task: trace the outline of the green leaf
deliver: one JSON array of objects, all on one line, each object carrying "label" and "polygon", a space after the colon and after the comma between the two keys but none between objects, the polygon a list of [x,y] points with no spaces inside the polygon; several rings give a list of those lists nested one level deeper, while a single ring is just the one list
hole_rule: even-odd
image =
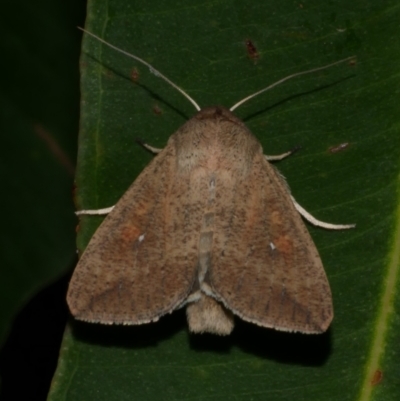
[{"label": "green leaf", "polygon": [[[178,311],[156,323],[138,327],[110,327],[74,322],[66,332],[49,400],[227,400],[393,400],[399,398],[398,309],[399,230],[398,223],[399,154],[398,127],[398,33],[399,9],[396,2],[359,1],[350,3],[342,0],[332,2],[232,1],[207,3],[148,1],[99,1],[89,3],[86,28],[115,45],[146,60],[190,94],[202,107],[219,104],[229,107],[242,98],[290,74],[321,66],[354,55],[358,58],[357,65],[343,65],[292,80],[245,104],[237,113],[262,143],[266,154],[279,154],[299,144],[302,150],[278,164],[299,203],[319,219],[335,223],[357,223],[357,229],[345,231],[328,231],[308,226],[321,255],[333,290],[335,318],[329,332],[318,336],[276,332],[239,321],[231,337],[188,335],[183,311]],[[138,136],[155,147],[162,147],[173,132],[195,113],[193,106],[178,93],[143,66],[87,36],[84,41],[82,59],[82,119],[77,181],[79,208],[94,209],[113,205],[152,157],[133,141]],[[82,220],[78,241],[81,250],[102,219],[85,216]],[[253,42],[259,54],[257,62],[247,56],[246,39]],[[344,150],[332,153],[329,149],[342,143],[349,144]],[[376,369],[383,373],[382,380],[372,382]]]},{"label": "green leaf", "polygon": [[71,24],[75,17],[76,2],[63,4],[47,0],[39,0],[32,3],[18,1],[10,2],[2,8],[0,28],[2,63],[2,72],[0,78],[0,103],[2,144],[0,148],[1,180],[2,193],[0,198],[2,215],[0,290],[0,345],[4,342],[16,314],[35,293],[64,274],[75,261],[74,228],[76,221],[72,199],[72,188],[75,165],[75,152],[78,127],[78,72],[75,61],[78,52],[79,34]]}]

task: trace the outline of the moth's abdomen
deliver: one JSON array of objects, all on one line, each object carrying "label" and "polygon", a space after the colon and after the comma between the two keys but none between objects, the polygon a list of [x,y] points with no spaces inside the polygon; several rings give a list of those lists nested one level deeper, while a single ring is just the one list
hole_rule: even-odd
[{"label": "moth's abdomen", "polygon": [[195,301],[188,304],[187,309],[188,322],[190,331],[197,333],[207,332],[220,335],[226,335],[230,334],[234,327],[233,314],[229,311],[219,302],[215,299],[211,288],[206,281],[207,272],[211,268],[212,260],[212,250],[213,246],[215,214],[216,180],[215,174],[211,173],[208,178],[208,183],[207,200],[202,218],[198,249],[198,268],[197,272],[198,286],[196,284]]}]

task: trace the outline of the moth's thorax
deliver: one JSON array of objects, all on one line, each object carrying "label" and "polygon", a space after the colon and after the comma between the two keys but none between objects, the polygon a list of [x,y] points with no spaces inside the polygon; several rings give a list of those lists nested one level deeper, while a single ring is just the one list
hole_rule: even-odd
[{"label": "moth's thorax", "polygon": [[237,161],[241,164],[252,160],[255,154],[262,153],[262,147],[258,141],[247,128],[244,123],[225,108],[219,106],[203,109],[179,129],[170,139],[176,150],[178,166],[186,171],[194,166],[201,167],[211,170],[227,169],[232,171],[232,161]]}]

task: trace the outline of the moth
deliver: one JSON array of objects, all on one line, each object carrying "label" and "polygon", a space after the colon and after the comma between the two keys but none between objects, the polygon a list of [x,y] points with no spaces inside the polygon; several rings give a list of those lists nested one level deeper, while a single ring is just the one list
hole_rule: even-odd
[{"label": "moth", "polygon": [[157,154],[114,207],[97,210],[83,210],[76,214],[109,214],[93,236],[78,263],[69,285],[67,300],[72,315],[77,319],[95,323],[135,325],[154,322],[164,315],[186,306],[188,324],[191,332],[229,335],[234,327],[234,315],[257,325],[284,331],[308,333],[322,333],[328,328],[333,316],[331,291],[319,254],[300,216],[314,224],[329,229],[349,229],[355,225],[334,225],[317,220],[302,208],[291,195],[285,180],[269,162],[282,159],[293,152],[275,156],[264,156],[262,146],[241,120],[232,113],[234,109],[248,100],[288,79],[320,70],[353,59],[353,57],[322,67],[291,75],[244,99],[229,109],[220,106],[201,109],[191,97],[143,60],[122,51],[87,31],[98,40],[148,66],[151,71],[168,82],[190,100],[199,112],[170,137],[164,149],[148,148]]}]

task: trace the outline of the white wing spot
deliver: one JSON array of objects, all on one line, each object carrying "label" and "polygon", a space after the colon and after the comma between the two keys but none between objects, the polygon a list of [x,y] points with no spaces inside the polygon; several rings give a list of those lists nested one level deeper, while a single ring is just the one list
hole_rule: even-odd
[{"label": "white wing spot", "polygon": [[138,238],[138,242],[140,243],[144,240],[145,236],[145,234],[141,234]]},{"label": "white wing spot", "polygon": [[271,243],[269,244],[272,251],[273,251],[277,248],[276,247],[273,242],[269,242]]}]

